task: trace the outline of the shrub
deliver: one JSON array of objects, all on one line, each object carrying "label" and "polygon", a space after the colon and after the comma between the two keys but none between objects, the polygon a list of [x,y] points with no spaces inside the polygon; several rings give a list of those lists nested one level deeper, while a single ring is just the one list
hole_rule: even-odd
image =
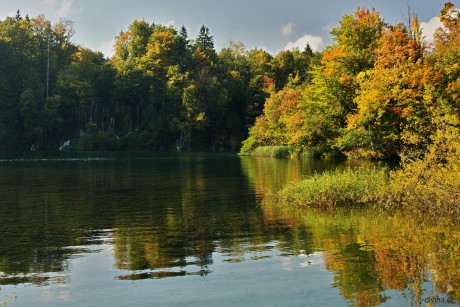
[{"label": "shrub", "polygon": [[460,211],[460,132],[458,128],[451,126],[445,126],[440,128],[433,137],[433,141],[423,159],[417,159],[413,161],[406,160],[403,164],[402,168],[391,173],[391,183],[385,192],[387,196],[386,205],[389,207],[398,207],[429,216],[458,216]]},{"label": "shrub", "polygon": [[242,147],[240,151],[240,155],[251,155],[254,150],[257,146],[257,141],[255,136],[254,135],[250,135],[246,140],[242,142]]}]

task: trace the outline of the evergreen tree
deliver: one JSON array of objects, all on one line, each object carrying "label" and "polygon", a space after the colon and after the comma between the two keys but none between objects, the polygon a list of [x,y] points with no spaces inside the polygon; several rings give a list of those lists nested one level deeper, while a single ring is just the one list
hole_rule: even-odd
[{"label": "evergreen tree", "polygon": [[195,42],[195,47],[206,54],[213,61],[216,57],[216,53],[214,47],[214,41],[213,36],[210,35],[210,33],[209,28],[203,25],[200,29],[199,33]]}]

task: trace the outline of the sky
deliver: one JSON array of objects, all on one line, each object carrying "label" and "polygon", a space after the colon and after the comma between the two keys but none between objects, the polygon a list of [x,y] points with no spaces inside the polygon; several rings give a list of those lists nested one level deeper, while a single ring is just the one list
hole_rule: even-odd
[{"label": "sky", "polygon": [[[297,47],[302,50],[308,42],[314,50],[320,50],[333,42],[329,31],[338,24],[343,15],[352,14],[358,6],[374,7],[388,23],[404,22],[409,7],[418,14],[428,41],[431,41],[434,30],[440,26],[438,16],[446,1],[432,0],[363,0],[359,1],[351,0],[235,0],[229,1],[213,0],[44,0],[0,0],[0,19],[4,20],[7,16],[14,16],[19,8],[23,17],[27,14],[32,18],[42,14],[48,19],[54,22],[64,19],[73,21],[75,32],[72,42],[104,53],[108,58],[112,55],[115,38],[121,31],[125,31],[134,19],[143,19],[150,23],[173,25],[177,30],[183,25],[187,28],[190,38],[195,38],[202,24],[207,26],[214,38],[216,51],[228,46],[231,41],[243,42],[247,49],[262,48],[273,54]],[[449,0],[458,7],[457,1]]]}]

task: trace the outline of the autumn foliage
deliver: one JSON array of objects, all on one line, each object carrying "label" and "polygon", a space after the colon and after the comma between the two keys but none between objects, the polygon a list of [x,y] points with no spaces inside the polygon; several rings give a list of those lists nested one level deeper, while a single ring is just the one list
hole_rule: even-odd
[{"label": "autumn foliage", "polygon": [[349,157],[377,159],[421,158],[433,142],[433,136],[440,130],[438,117],[449,115],[459,118],[460,94],[460,29],[459,14],[451,3],[447,3],[441,12],[440,19],[445,25],[436,32],[434,45],[430,47],[426,42],[416,14],[410,13],[409,22],[392,25],[384,21],[378,12],[359,6],[354,13],[343,17],[338,27],[332,30],[334,44],[325,48],[320,61],[310,71],[311,79],[301,84],[287,84],[285,88],[270,93],[270,98],[266,100],[264,112],[250,132],[251,147],[243,147],[243,150],[266,145],[293,145],[299,152],[314,149],[325,153],[341,153]]}]

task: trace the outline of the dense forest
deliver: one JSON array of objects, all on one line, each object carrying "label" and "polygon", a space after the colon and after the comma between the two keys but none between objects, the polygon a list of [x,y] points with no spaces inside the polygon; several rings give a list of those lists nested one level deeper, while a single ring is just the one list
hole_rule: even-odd
[{"label": "dense forest", "polygon": [[210,30],[204,25],[195,39],[190,39],[184,26],[178,30],[172,27],[136,19],[116,37],[113,57],[107,60],[102,54],[72,43],[73,28],[70,20],[53,24],[42,16],[34,18],[22,17],[20,12],[0,22],[0,149],[30,150],[57,150],[64,144],[79,150],[239,150],[243,139],[242,153],[251,153],[258,147],[285,146],[289,153],[341,154],[350,157],[385,159],[420,156],[433,142],[433,136],[459,127],[460,57],[460,15],[451,3],[446,3],[439,16],[444,26],[436,31],[433,45],[426,44],[416,13],[410,12],[403,23],[390,25],[374,10],[359,6],[353,14],[345,15],[331,32],[333,44],[316,53],[307,45],[305,50],[283,51],[274,56],[261,49],[246,50],[242,43],[233,42],[217,53]]},{"label": "dense forest", "polygon": [[121,150],[238,150],[242,141],[246,138],[248,129],[262,112],[265,99],[269,96],[266,90],[268,80],[276,80],[277,88],[282,89],[289,81],[289,76],[295,75],[302,80],[306,79],[312,62],[320,55],[313,53],[309,46],[303,51],[284,51],[274,57],[260,49],[246,51],[243,44],[232,42],[218,53],[214,48],[213,37],[207,27],[203,26],[195,40],[189,38],[185,26],[178,30],[170,26],[149,23],[144,20],[134,20],[126,31],[122,31],[116,38],[113,57],[107,60],[102,54],[74,44],[71,40],[73,33],[72,21],[62,21],[54,25],[42,16],[34,18],[23,17],[19,11],[17,15],[0,22],[0,104],[2,111],[0,115],[0,149],[35,150],[56,150],[67,143],[77,149],[94,150],[98,149]]}]

